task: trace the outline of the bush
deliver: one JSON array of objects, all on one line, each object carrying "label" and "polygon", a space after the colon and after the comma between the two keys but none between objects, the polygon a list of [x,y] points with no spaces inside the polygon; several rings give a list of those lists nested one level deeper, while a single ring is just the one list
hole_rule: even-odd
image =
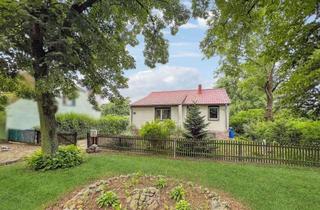
[{"label": "bush", "polygon": [[250,109],[248,110],[239,112],[230,117],[230,127],[232,127],[234,128],[236,133],[240,134],[244,134],[245,132],[245,127],[249,125],[254,122],[260,122],[264,120],[264,110],[260,109]]},{"label": "bush", "polygon": [[179,201],[184,199],[185,195],[185,191],[183,187],[181,186],[183,185],[180,185],[176,187],[171,190],[170,194],[170,198],[176,201]]},{"label": "bush", "polygon": [[176,205],[175,209],[178,210],[191,210],[191,207],[190,203],[185,200],[180,200]]},{"label": "bush", "polygon": [[77,146],[73,145],[69,145],[67,146],[60,146],[56,154],[52,156],[44,155],[44,153],[40,150],[37,151],[27,158],[27,162],[28,166],[34,170],[41,170],[45,171],[48,170],[52,170],[62,168],[68,168],[76,166],[81,164],[84,160],[83,154],[82,152]]},{"label": "bush", "polygon": [[148,122],[141,127],[139,134],[143,137],[151,139],[164,139],[169,138],[172,133],[175,129],[175,122],[171,120],[165,120],[163,121],[158,121]]},{"label": "bush", "polygon": [[276,142],[284,144],[288,143],[301,144],[313,144],[320,143],[320,121],[312,121],[300,119],[294,119],[276,118],[274,121],[253,123],[245,130],[247,130],[246,134],[250,139],[259,141],[264,140],[268,142]]},{"label": "bush", "polygon": [[104,193],[99,197],[98,197],[96,201],[98,205],[100,208],[107,207],[112,207],[116,209],[119,209],[120,205],[120,201],[118,197],[114,192],[110,191]]},{"label": "bush", "polygon": [[77,132],[79,138],[85,138],[87,133],[91,128],[95,126],[96,122],[96,119],[84,114],[70,113],[67,113],[63,114],[58,114],[56,117],[58,125],[58,131],[61,132]]},{"label": "bush", "polygon": [[79,138],[86,138],[86,134],[90,129],[94,128],[98,129],[99,133],[114,135],[119,134],[126,130],[129,123],[128,118],[129,117],[112,115],[105,116],[99,119],[95,119],[89,116],[84,114],[70,113],[64,114],[58,114],[56,117],[58,124],[58,132],[77,132]]},{"label": "bush", "polygon": [[101,118],[97,121],[97,129],[98,129],[100,133],[106,134],[113,135],[119,134],[123,132],[127,129],[129,123],[128,118],[129,117],[112,115],[108,115]]}]

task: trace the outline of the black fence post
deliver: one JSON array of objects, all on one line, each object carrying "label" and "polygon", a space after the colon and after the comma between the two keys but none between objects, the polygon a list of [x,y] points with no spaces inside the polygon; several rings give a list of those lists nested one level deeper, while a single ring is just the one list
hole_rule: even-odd
[{"label": "black fence post", "polygon": [[242,159],[242,143],[240,142],[238,142],[238,160],[241,161]]},{"label": "black fence post", "polygon": [[77,132],[74,132],[74,145],[77,145]]},{"label": "black fence post", "polygon": [[91,139],[90,134],[91,133],[87,132],[87,148],[89,148],[92,144],[91,143]]}]

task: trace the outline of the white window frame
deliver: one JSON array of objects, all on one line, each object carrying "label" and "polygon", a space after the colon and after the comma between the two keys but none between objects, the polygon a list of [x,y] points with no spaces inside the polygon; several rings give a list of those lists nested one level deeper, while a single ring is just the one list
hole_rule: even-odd
[{"label": "white window frame", "polygon": [[[165,120],[167,119],[163,119],[163,110],[170,110],[170,115],[169,119],[171,119],[171,107],[155,107],[155,111],[154,118],[156,120],[161,120],[159,121]],[[156,111],[157,109],[160,110],[160,119],[157,119],[156,116]]]},{"label": "white window frame", "polygon": [[[208,106],[208,120],[211,121],[218,121],[219,119],[220,111],[220,107],[218,106]],[[210,118],[210,109],[212,108],[216,108],[217,110],[217,118]]]}]

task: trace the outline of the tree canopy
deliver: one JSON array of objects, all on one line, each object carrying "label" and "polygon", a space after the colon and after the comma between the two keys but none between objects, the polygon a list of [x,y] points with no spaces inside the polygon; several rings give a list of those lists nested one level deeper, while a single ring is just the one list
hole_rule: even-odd
[{"label": "tree canopy", "polygon": [[[256,88],[261,87],[260,81],[267,81],[266,85],[270,85],[270,91],[266,95],[266,101],[268,101],[268,95],[277,89],[277,102],[282,103],[282,106],[291,107],[304,114],[319,115],[319,88],[320,78],[317,53],[319,48],[320,26],[320,8],[318,0],[312,0],[282,1],[278,0],[256,1],[257,0],[243,1],[234,0],[228,1],[222,1],[218,0],[214,1],[202,0],[204,1],[193,1],[193,15],[207,18],[209,27],[205,38],[201,43],[201,47],[205,55],[208,57],[215,55],[221,56],[221,62],[220,75],[241,84],[246,80],[252,83],[252,77],[246,73],[252,74],[254,69],[256,78],[254,82],[258,82]],[[273,74],[272,78],[267,79],[265,69],[269,75]],[[306,75],[303,77],[296,76],[302,74]],[[294,86],[295,82],[300,85]]]},{"label": "tree canopy", "polygon": [[130,113],[130,102],[129,98],[126,98],[122,100],[114,100],[110,102],[103,105],[102,105],[101,109],[102,113],[101,113],[103,116],[110,115],[128,116]]},{"label": "tree canopy", "polygon": [[[166,63],[168,59],[168,41],[164,37],[162,30],[169,26],[173,35],[178,32],[178,27],[186,22],[189,17],[189,11],[177,0],[168,1],[148,0],[67,0],[63,1],[55,0],[23,0],[19,1],[0,1],[0,74],[1,84],[4,80],[12,83],[22,70],[28,72],[35,80],[35,87],[26,94],[38,102],[42,140],[42,148],[46,154],[53,154],[57,150],[55,114],[57,110],[55,97],[73,93],[79,84],[91,91],[90,100],[95,105],[94,95],[98,94],[112,99],[121,97],[117,89],[127,87],[127,80],[123,75],[123,70],[135,68],[134,58],[128,53],[127,45],[135,46],[139,43],[137,37],[140,33],[144,37],[145,47],[144,52],[145,64],[150,67],[155,67],[156,63]],[[9,91],[19,91],[15,89]]]}]

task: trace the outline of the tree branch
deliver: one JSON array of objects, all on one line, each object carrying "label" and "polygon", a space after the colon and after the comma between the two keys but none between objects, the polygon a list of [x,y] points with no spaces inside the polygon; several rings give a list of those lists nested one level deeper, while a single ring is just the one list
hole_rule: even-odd
[{"label": "tree branch", "polygon": [[71,6],[71,10],[72,9],[76,11],[80,14],[87,9],[93,6],[93,4],[99,1],[100,0],[88,0],[86,1],[81,4],[74,4]]}]

